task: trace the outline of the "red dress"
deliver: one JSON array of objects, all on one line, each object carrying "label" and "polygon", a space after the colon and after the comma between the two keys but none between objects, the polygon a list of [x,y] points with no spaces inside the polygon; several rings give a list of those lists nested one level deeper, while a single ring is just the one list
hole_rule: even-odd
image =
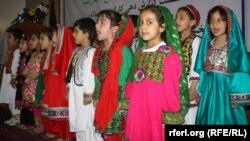
[{"label": "red dress", "polygon": [[53,52],[54,56],[51,60],[50,65],[49,71],[46,74],[44,79],[45,85],[45,89],[43,99],[43,105],[42,120],[44,128],[45,131],[53,134],[58,135],[62,138],[66,139],[71,138],[75,136],[75,134],[71,133],[69,129],[68,108],[68,101],[65,100],[66,90],[66,84],[65,79],[69,61],[74,49],[76,46],[73,38],[71,29],[67,28],[68,27],[64,27],[57,33],[61,34],[59,36],[59,42],[58,40],[59,47]]}]

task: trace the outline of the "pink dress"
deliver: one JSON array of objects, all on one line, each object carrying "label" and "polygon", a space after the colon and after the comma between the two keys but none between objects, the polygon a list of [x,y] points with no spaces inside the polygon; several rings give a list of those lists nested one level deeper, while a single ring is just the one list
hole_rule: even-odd
[{"label": "pink dress", "polygon": [[[180,109],[180,92],[179,83],[181,76],[182,69],[181,62],[180,58],[176,52],[169,51],[169,47],[163,42],[162,42],[155,47],[148,49],[143,49],[137,53],[137,59],[135,75],[135,80],[127,84],[126,89],[125,96],[130,100],[129,104],[127,122],[125,133],[126,138],[130,141],[164,141],[164,126],[162,123],[162,112],[178,112]],[[164,50],[160,50],[163,46]]]},{"label": "pink dress", "polygon": [[33,55],[30,60],[27,64],[25,68],[24,69],[25,74],[26,78],[23,85],[23,101],[26,101],[26,104],[22,105],[25,107],[32,107],[34,106],[35,96],[36,88],[38,79],[39,71],[40,71],[41,59],[43,55],[43,53],[39,53],[37,54],[33,54]]}]

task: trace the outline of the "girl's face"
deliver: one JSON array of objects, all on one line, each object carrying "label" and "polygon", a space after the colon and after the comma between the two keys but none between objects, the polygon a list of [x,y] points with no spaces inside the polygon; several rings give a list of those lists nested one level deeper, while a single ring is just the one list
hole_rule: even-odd
[{"label": "girl's face", "polygon": [[18,39],[15,39],[12,33],[7,33],[7,41],[8,47],[13,47],[18,46]]},{"label": "girl's face", "polygon": [[115,34],[115,32],[114,27],[111,27],[111,21],[107,18],[105,17],[107,16],[100,16],[97,21],[96,24],[97,39],[100,41],[109,40],[111,40],[112,41]]},{"label": "girl's face", "polygon": [[21,39],[19,45],[20,52],[27,52],[28,50],[27,40],[25,40]]},{"label": "girl's face", "polygon": [[225,20],[224,22],[221,17],[219,12],[217,11],[214,13],[213,13],[209,22],[209,26],[212,33],[215,37],[218,37],[226,34],[226,29],[227,25]]},{"label": "girl's face", "polygon": [[176,15],[176,18],[175,19],[178,31],[179,32],[187,31],[190,30],[190,31],[192,30],[192,26],[195,24],[195,20],[191,20],[186,11],[182,10],[179,10]]},{"label": "girl's face", "polygon": [[39,39],[36,35],[32,34],[34,35],[31,35],[31,40],[29,42],[29,46],[31,50],[34,49],[36,49],[39,45]]},{"label": "girl's face", "polygon": [[161,33],[164,32],[165,28],[162,26],[160,26],[157,20],[156,16],[153,12],[149,10],[144,10],[140,15],[140,23],[139,32],[142,39],[151,42],[155,42],[155,44],[158,44],[161,39]]},{"label": "girl's face", "polygon": [[52,40],[49,39],[48,36],[42,33],[41,32],[39,41],[40,47],[42,50],[50,48],[52,45]]},{"label": "girl's face", "polygon": [[76,26],[75,28],[74,26],[73,38],[74,36],[75,42],[77,45],[82,45],[80,44],[86,43],[86,42],[88,39],[88,33],[84,33],[79,27],[80,26]]},{"label": "girl's face", "polygon": [[57,36],[57,32],[55,31],[53,31],[52,42],[52,46],[55,47],[57,46],[58,39]]}]

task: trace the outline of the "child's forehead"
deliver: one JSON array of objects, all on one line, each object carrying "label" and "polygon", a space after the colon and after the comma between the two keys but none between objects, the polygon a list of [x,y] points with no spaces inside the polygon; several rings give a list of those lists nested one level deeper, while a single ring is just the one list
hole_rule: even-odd
[{"label": "child's forehead", "polygon": [[35,39],[39,39],[39,34],[33,34],[32,33],[31,38]]},{"label": "child's forehead", "polygon": [[7,35],[10,36],[14,37],[14,36],[13,32],[7,32]]},{"label": "child's forehead", "polygon": [[150,10],[147,10],[143,11],[140,15],[140,19],[156,19],[156,14]]},{"label": "child's forehead", "polygon": [[188,16],[188,11],[187,11],[183,9],[180,9],[178,10],[176,15],[184,15]]},{"label": "child's forehead", "polygon": [[210,18],[222,18],[222,16],[219,11],[214,11],[216,12],[212,13],[212,17]]},{"label": "child's forehead", "polygon": [[110,20],[107,15],[103,13],[104,14],[99,15],[98,20]]}]

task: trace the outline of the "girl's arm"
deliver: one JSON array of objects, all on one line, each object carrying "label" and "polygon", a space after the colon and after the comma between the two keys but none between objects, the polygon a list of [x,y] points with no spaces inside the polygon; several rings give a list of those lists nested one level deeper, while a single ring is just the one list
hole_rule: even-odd
[{"label": "girl's arm", "polygon": [[192,45],[192,53],[191,60],[192,60],[189,74],[190,78],[189,76],[189,80],[191,83],[189,90],[189,96],[190,100],[192,100],[196,99],[198,95],[197,92],[197,86],[199,79],[199,74],[194,71],[194,67],[197,55],[197,53],[199,48],[200,40],[202,40],[198,37],[196,37],[193,42]]},{"label": "girl's arm", "polygon": [[120,72],[119,77],[119,96],[118,94],[119,107],[117,108],[122,109],[126,108],[124,109],[126,109],[128,103],[126,99],[124,98],[125,92],[125,87],[127,82],[127,78],[129,74],[133,59],[132,54],[129,48],[128,47],[124,47],[122,50],[122,53],[123,59]]},{"label": "girl's arm", "polygon": [[181,107],[180,100],[180,81],[182,73],[182,64],[179,56],[176,52],[172,52],[172,53],[165,57],[164,64],[164,85],[165,99],[164,112],[177,112],[179,111]]},{"label": "girl's arm", "polygon": [[87,57],[85,61],[84,75],[83,84],[84,90],[83,94],[84,98],[84,103],[85,105],[91,103],[93,99],[92,97],[94,92],[95,86],[95,79],[94,75],[91,71],[91,68],[94,54],[95,50],[96,49],[93,48],[89,49],[87,53]]}]

